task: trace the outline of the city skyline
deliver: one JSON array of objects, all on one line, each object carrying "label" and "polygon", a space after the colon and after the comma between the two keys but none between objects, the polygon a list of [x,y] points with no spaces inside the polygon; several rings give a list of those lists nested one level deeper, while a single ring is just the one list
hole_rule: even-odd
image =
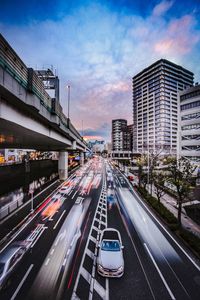
[{"label": "city skyline", "polygon": [[67,112],[67,85],[71,85],[71,99],[70,116],[74,125],[87,136],[97,136],[108,141],[110,140],[111,126],[112,119],[123,118],[127,119],[128,123],[132,123],[132,77],[160,58],[165,58],[186,68],[193,72],[195,76],[195,82],[199,80],[200,70],[199,61],[200,35],[198,18],[200,9],[199,1],[186,1],[182,4],[177,1],[152,1],[148,4],[144,1],[119,1],[76,1],[76,4],[65,1],[49,2],[48,7],[44,1],[32,1],[31,3],[10,1],[9,3],[1,3],[0,22],[0,30],[5,37],[26,64],[35,68],[46,67],[52,65],[57,71],[61,84],[61,103],[66,114]]}]

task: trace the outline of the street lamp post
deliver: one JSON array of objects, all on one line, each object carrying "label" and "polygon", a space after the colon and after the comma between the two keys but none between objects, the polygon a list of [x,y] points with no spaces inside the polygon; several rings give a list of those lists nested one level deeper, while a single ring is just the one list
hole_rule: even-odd
[{"label": "street lamp post", "polygon": [[69,128],[69,123],[70,109],[70,85],[67,85],[68,91],[68,109],[67,114],[68,122],[68,126]]}]

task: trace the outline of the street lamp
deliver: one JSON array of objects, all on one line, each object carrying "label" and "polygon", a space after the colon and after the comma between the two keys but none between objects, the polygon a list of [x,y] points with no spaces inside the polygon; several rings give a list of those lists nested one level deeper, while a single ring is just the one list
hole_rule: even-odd
[{"label": "street lamp", "polygon": [[68,127],[69,125],[69,121],[70,107],[70,85],[67,85],[68,93],[68,110],[67,114],[68,122]]}]

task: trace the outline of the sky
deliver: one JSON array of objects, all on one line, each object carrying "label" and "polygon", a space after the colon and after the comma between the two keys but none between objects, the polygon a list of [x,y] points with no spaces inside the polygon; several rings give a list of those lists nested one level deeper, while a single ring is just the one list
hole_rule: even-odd
[{"label": "sky", "polygon": [[60,77],[60,101],[65,113],[67,114],[67,85],[70,85],[70,119],[77,129],[86,136],[109,141],[111,137],[111,125],[112,119],[121,118],[127,119],[130,125],[132,121],[132,77],[160,58],[165,58],[186,68],[194,73],[195,81],[200,81],[200,0],[134,0],[111,0],[105,1],[73,0],[28,0],[0,0],[0,31],[27,66],[37,69],[52,67]]}]

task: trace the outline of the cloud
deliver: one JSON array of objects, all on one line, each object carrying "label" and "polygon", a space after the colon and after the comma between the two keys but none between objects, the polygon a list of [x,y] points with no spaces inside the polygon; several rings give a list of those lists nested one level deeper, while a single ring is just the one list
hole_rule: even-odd
[{"label": "cloud", "polygon": [[194,46],[198,43],[200,39],[200,35],[198,31],[194,32],[193,26],[195,22],[194,18],[190,15],[185,15],[187,16],[184,16],[179,19],[172,20],[169,24],[164,33],[164,38],[161,38],[160,40],[155,43],[155,47],[154,48],[156,52],[163,56],[175,55],[178,54],[179,56],[184,55],[191,52]]},{"label": "cloud", "polygon": [[111,120],[117,118],[125,118],[132,124],[132,77],[143,69],[163,56],[176,63],[182,64],[190,70],[200,74],[200,65],[196,62],[200,59],[199,40],[200,36],[195,15],[189,14],[178,17],[165,18],[165,14],[173,5],[173,1],[161,1],[152,11],[150,15],[142,17],[133,13],[127,15],[123,12],[112,11],[105,5],[97,3],[79,7],[70,14],[58,20],[33,21],[26,25],[11,25],[0,23],[0,29],[15,50],[28,66],[36,68],[46,67],[52,65],[56,68],[60,79],[60,87],[61,103],[65,112],[67,112],[67,92],[66,85],[70,84],[71,88],[70,111],[70,116],[74,125],[82,132],[82,120],[85,135],[100,136],[110,140]]},{"label": "cloud", "polygon": [[165,14],[172,6],[174,2],[175,1],[165,1],[165,0],[161,2],[154,7],[153,11],[152,15],[153,13],[153,16],[159,17]]}]

